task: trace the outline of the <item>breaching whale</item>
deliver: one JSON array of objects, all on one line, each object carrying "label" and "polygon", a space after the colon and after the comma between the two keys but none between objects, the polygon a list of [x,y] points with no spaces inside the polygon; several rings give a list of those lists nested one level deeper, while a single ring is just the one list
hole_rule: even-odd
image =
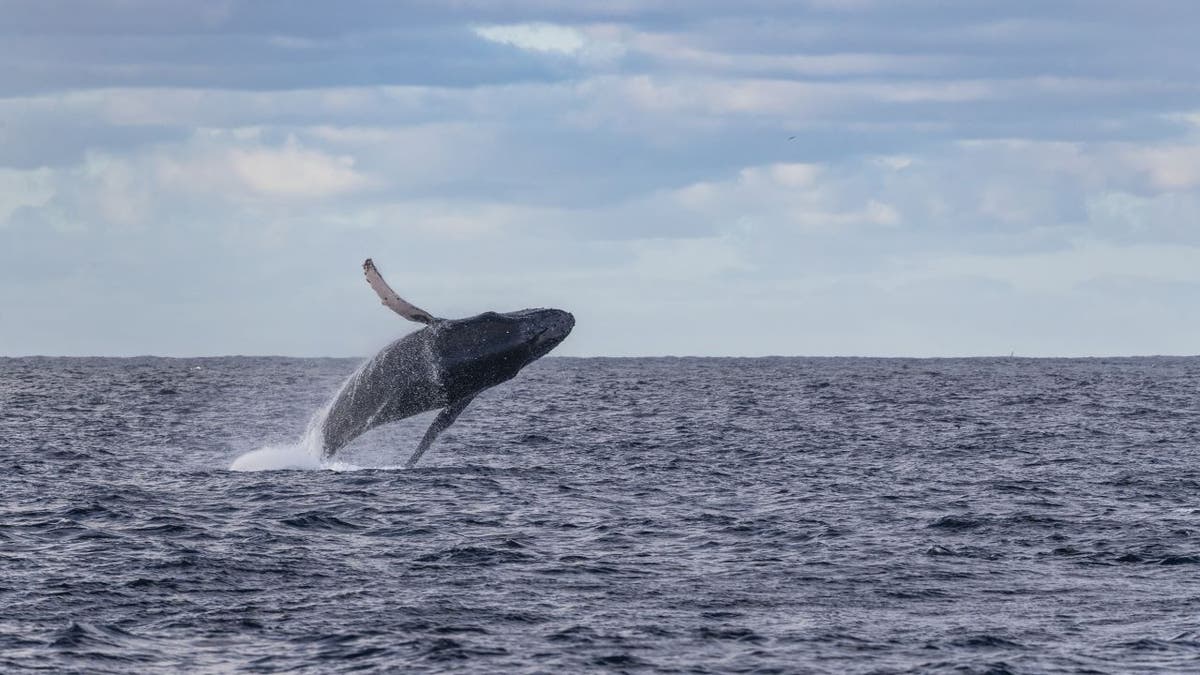
[{"label": "breaching whale", "polygon": [[329,457],[362,433],[381,425],[435,409],[441,409],[406,464],[411,468],[442,431],[448,428],[479,392],[511,379],[523,368],[550,351],[567,337],[574,325],[574,316],[559,309],[528,309],[506,313],[487,312],[470,318],[449,320],[437,318],[402,299],[385,282],[370,258],[362,264],[368,282],[384,304],[408,320],[426,324],[423,328],[394,341],[357,370],[337,394],[323,422],[321,432],[323,458]]}]

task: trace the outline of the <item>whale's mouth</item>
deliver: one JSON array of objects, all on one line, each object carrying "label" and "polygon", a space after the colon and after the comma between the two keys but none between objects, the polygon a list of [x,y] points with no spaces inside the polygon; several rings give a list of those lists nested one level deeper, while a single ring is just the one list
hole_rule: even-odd
[{"label": "whale's mouth", "polygon": [[570,320],[564,321],[553,321],[538,330],[529,341],[539,357],[547,353],[563,341],[570,334],[574,322]]},{"label": "whale's mouth", "polygon": [[537,332],[532,338],[532,342],[535,347],[540,349],[545,348],[547,352],[554,347],[566,337],[565,333],[555,330],[554,327],[546,327]]}]

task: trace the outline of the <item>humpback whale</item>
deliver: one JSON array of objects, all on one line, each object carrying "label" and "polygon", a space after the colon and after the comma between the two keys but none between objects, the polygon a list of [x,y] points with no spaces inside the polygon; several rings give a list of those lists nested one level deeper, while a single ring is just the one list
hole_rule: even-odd
[{"label": "humpback whale", "polygon": [[426,326],[391,343],[353,373],[336,396],[321,426],[322,455],[327,459],[356,437],[377,426],[425,412],[441,409],[405,465],[413,467],[442,431],[446,430],[480,392],[513,378],[521,369],[549,352],[567,337],[574,325],[574,316],[559,309],[528,309],[505,313],[488,312],[465,319],[441,319],[405,301],[385,282],[370,258],[362,265],[368,282],[384,305],[409,320]]}]

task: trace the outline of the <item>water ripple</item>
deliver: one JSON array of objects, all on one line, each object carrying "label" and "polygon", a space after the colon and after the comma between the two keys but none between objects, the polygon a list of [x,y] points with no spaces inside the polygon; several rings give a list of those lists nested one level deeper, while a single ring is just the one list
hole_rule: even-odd
[{"label": "water ripple", "polygon": [[546,359],[516,380],[481,396],[413,471],[399,466],[429,423],[429,416],[378,429],[349,447],[334,469],[230,473],[230,460],[255,449],[294,447],[308,420],[356,364],[336,359],[0,359],[0,492],[0,671],[73,672],[754,672],[1064,673],[1195,672],[1200,653],[1195,617],[1200,611],[1200,359]]}]

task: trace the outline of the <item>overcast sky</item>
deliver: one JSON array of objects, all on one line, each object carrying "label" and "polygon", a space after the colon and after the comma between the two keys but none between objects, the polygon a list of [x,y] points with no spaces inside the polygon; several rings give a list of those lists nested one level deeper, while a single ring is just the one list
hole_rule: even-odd
[{"label": "overcast sky", "polygon": [[1080,355],[1200,353],[1200,4],[1186,0],[886,0],[729,1],[571,0],[298,3],[281,0],[0,1],[0,355],[366,355],[415,326],[382,309],[362,278],[360,263],[369,255],[401,295],[438,316],[453,317],[550,305],[574,312],[578,325],[560,355]]}]

